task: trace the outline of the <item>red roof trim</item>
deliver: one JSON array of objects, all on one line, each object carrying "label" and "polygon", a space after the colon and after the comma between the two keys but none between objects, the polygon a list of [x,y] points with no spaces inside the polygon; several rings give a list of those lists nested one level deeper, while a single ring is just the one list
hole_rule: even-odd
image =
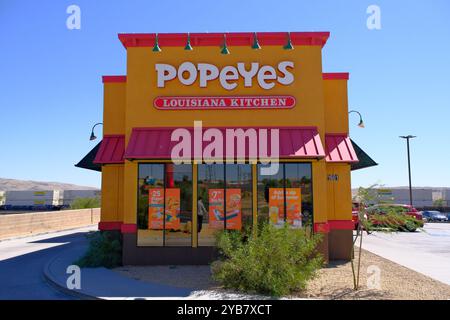
[{"label": "red roof trim", "polygon": [[[261,129],[279,129],[279,158],[308,158],[315,159],[325,157],[325,152],[318,132],[317,127],[272,127],[268,126],[260,127],[242,127],[213,127],[219,129],[224,135],[226,129],[242,129],[244,130],[249,128],[258,130]],[[171,132],[179,127],[150,127],[148,128],[133,128],[124,156],[127,159],[171,159],[171,151],[176,142],[171,141]],[[267,151],[270,156],[272,154],[270,142]],[[227,154],[219,155],[219,157],[226,157],[228,153],[224,144],[224,150]],[[194,127],[182,127],[189,131],[193,131]],[[209,143],[202,141],[202,149]],[[191,150],[191,158],[196,156],[192,150]],[[202,130],[206,130],[210,127],[203,127]],[[237,157],[236,149],[233,156]],[[246,147],[246,157],[250,155],[247,154],[247,148]]]},{"label": "red roof trim", "polygon": [[346,133],[329,133],[325,135],[326,162],[351,163],[357,162],[359,161],[350,139]]},{"label": "red roof trim", "polygon": [[104,135],[102,142],[101,141],[100,147],[93,162],[97,164],[117,164],[124,163],[125,139],[125,135]]},{"label": "red roof trim", "polygon": [[341,73],[324,73],[322,74],[323,78],[323,80],[348,80],[349,78],[349,73],[347,72],[343,72]]},{"label": "red roof trim", "polygon": [[102,76],[102,82],[105,83],[121,83],[126,82],[127,78],[126,76],[121,75],[117,75],[115,76]]},{"label": "red roof trim", "polygon": [[[190,33],[190,39],[193,47],[200,46],[219,46],[223,45],[224,35],[226,35],[227,46],[252,46],[254,39],[254,32],[237,32],[235,33]],[[290,32],[291,41],[293,45],[321,46],[322,48],[325,45],[330,34],[329,32]],[[117,35],[125,48],[134,47],[152,47],[155,43],[156,33],[127,33]],[[257,37],[260,45],[265,46],[276,45],[281,46],[287,44],[288,32],[258,32]],[[158,33],[158,43],[162,47],[184,47],[187,42],[187,33]]]}]

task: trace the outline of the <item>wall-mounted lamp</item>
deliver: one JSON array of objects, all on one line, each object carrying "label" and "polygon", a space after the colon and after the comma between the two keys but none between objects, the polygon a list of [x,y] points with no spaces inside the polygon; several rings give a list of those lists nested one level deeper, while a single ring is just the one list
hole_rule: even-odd
[{"label": "wall-mounted lamp", "polygon": [[94,128],[98,125],[103,125],[103,123],[96,123],[92,128],[90,137],[90,141],[92,141],[96,139],[97,138],[94,133]]},{"label": "wall-mounted lamp", "polygon": [[362,117],[362,115],[360,114],[361,113],[355,110],[352,110],[348,112],[348,114],[353,113],[357,113],[359,115],[360,119],[359,124],[358,122],[358,127],[363,128],[365,127]]}]

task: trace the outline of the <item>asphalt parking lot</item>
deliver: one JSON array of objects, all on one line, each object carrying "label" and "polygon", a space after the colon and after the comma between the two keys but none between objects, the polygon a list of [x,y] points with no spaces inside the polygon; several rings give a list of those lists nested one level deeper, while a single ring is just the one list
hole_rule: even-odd
[{"label": "asphalt parking lot", "polygon": [[373,253],[402,265],[406,267],[426,275],[434,279],[450,285],[450,223],[426,223],[422,231],[411,233],[406,232],[388,233],[376,232],[368,236],[364,233],[363,248]]}]

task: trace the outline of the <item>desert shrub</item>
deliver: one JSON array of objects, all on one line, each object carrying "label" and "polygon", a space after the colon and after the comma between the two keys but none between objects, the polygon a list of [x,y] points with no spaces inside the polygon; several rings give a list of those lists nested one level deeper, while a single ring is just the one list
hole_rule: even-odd
[{"label": "desert shrub", "polygon": [[370,221],[373,230],[382,229],[387,229],[393,231],[403,231],[414,232],[419,228],[423,228],[423,221],[418,220],[413,217],[400,212],[392,211],[385,214],[375,214],[370,217]]},{"label": "desert shrub", "polygon": [[118,231],[99,231],[88,235],[89,241],[89,246],[87,251],[84,256],[74,263],[75,264],[81,267],[100,267],[113,268],[122,265],[122,234]]},{"label": "desert shrub", "polygon": [[93,198],[78,198],[74,200],[70,206],[70,209],[81,209],[94,208],[98,208],[101,206],[100,199],[101,198],[95,197]]},{"label": "desert shrub", "polygon": [[321,239],[319,234],[309,236],[304,229],[292,229],[287,226],[279,229],[267,223],[258,228],[256,238],[249,232],[224,231],[217,234],[217,245],[222,258],[212,264],[213,278],[225,287],[245,292],[267,294],[274,296],[280,296],[299,291],[304,289],[308,280],[312,279],[318,269],[322,266],[323,258],[317,251],[317,246]]}]

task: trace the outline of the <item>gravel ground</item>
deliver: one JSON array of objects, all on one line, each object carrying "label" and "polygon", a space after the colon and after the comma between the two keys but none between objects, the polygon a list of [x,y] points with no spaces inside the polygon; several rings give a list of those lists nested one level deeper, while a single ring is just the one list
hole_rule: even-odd
[{"label": "gravel ground", "polygon": [[[366,299],[370,300],[377,299],[406,299],[421,300],[450,299],[450,286],[437,281],[364,250],[362,250],[360,287],[358,291],[352,290],[353,286],[351,263],[335,261],[319,271],[317,277],[311,281],[305,291],[289,298],[338,299]],[[224,290],[210,278],[210,266],[127,266],[114,269],[123,275],[139,280],[188,288],[203,292],[210,292],[214,296],[234,294],[228,290]],[[379,268],[380,289],[368,289],[367,284],[368,277],[374,280],[372,268]]]}]

